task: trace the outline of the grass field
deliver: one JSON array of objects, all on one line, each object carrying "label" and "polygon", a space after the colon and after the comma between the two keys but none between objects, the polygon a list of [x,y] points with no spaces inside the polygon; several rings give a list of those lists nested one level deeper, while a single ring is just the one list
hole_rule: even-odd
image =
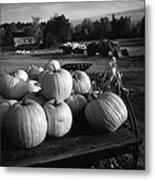
[{"label": "grass field", "polygon": [[[130,97],[136,114],[139,133],[140,137],[144,140],[140,148],[140,157],[138,162],[140,167],[144,168],[145,164],[144,160],[145,150],[144,146],[145,142],[145,64],[144,39],[140,38],[123,40],[123,39],[119,40],[121,48],[127,48],[129,52],[130,58],[122,58],[117,60],[120,71],[123,73],[123,83],[125,87],[129,89],[130,93]],[[89,57],[85,55],[63,55],[60,50],[53,50],[48,49],[42,50],[32,51],[30,55],[17,55],[13,52],[1,52],[0,56],[0,60],[1,74],[6,70],[8,71],[12,71],[19,68],[25,68],[33,63],[37,65],[43,66],[50,60],[54,59],[58,59],[61,65],[72,62],[90,62],[94,65],[86,71],[89,72],[103,72],[109,61],[109,58],[102,58],[101,56]]]}]

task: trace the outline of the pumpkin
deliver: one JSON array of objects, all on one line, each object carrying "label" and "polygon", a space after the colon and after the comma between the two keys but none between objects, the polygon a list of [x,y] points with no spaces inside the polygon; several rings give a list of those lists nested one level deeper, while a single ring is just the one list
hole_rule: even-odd
[{"label": "pumpkin", "polygon": [[73,84],[72,80],[72,76],[71,76],[70,72],[64,69],[60,69],[54,72],[45,70],[40,76],[40,80],[42,91],[43,96],[48,100],[51,99],[55,99],[57,101],[63,101],[69,97],[71,93],[72,89],[72,84]]},{"label": "pumpkin", "polygon": [[25,81],[27,81],[29,77],[28,76],[27,72],[23,70],[19,69],[17,70],[13,73],[14,75],[15,76],[24,80]]},{"label": "pumpkin", "polygon": [[44,69],[47,70],[56,71],[61,68],[59,62],[57,60],[53,60],[49,62],[45,65]]},{"label": "pumpkin", "polygon": [[87,101],[85,97],[79,94],[73,94],[75,95],[70,95],[70,96],[66,101],[66,102],[69,106],[72,112],[73,118],[73,127],[76,129],[78,129],[78,127],[82,127],[83,126],[84,114],[85,108],[87,104]]},{"label": "pumpkin", "polygon": [[5,100],[5,99],[0,93],[0,104],[2,104]]},{"label": "pumpkin", "polygon": [[91,82],[89,76],[84,72],[80,70],[77,70],[72,73],[73,81],[73,89],[76,94],[85,94],[89,93],[89,92],[91,89]]},{"label": "pumpkin", "polygon": [[34,80],[29,80],[28,83],[28,91],[31,92],[37,93],[38,92],[42,89],[41,88],[38,82]]},{"label": "pumpkin", "polygon": [[86,106],[85,113],[86,118],[88,122],[96,131],[100,131],[103,132],[108,130],[109,131],[113,132],[115,131],[126,121],[127,117],[127,109],[122,99],[117,95],[113,93],[109,92],[105,92],[97,99],[92,101]]},{"label": "pumpkin", "polygon": [[64,102],[57,102],[53,99],[52,99],[48,101],[44,104],[44,109],[47,117],[48,125],[48,135],[53,137],[58,138],[63,136],[68,133],[71,128],[72,122],[72,114],[70,109],[68,105]]},{"label": "pumpkin", "polygon": [[40,73],[44,71],[45,70],[41,67],[39,67],[37,66],[32,64],[31,66],[26,69],[26,71],[28,74],[31,80],[32,79],[37,80]]},{"label": "pumpkin", "polygon": [[6,115],[7,110],[14,104],[18,101],[13,99],[9,100],[6,100],[6,98],[2,104],[0,104],[0,127],[3,128],[4,126],[4,122],[3,124],[4,118]]},{"label": "pumpkin", "polygon": [[11,143],[18,148],[27,149],[37,146],[43,142],[46,136],[47,132],[47,121],[45,113],[42,107],[36,102],[32,100],[28,99],[24,99],[23,101],[16,103],[12,106],[9,109],[6,118],[6,130],[8,138],[10,142]]},{"label": "pumpkin", "polygon": [[23,80],[17,77],[15,77],[9,74],[5,74],[1,77],[0,81],[1,87],[0,86],[0,91],[3,96],[8,99],[16,99],[18,100],[22,98],[28,91],[28,87],[27,83]]},{"label": "pumpkin", "polygon": [[42,105],[46,102],[43,96],[39,93],[32,93],[34,92],[30,93],[26,94],[27,95],[23,98],[31,99],[35,101],[41,105]]}]

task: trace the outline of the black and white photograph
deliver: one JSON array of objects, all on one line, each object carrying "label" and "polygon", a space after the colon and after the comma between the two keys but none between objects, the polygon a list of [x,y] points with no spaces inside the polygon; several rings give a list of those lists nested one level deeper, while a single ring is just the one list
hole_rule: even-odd
[{"label": "black and white photograph", "polygon": [[109,1],[82,1],[36,2],[0,3],[0,105],[1,151],[0,167],[10,167],[47,168],[70,169],[88,169],[104,171],[105,170],[146,170],[145,149],[145,130],[146,125],[145,120],[145,5],[145,0],[122,0],[118,1],[113,0]]}]

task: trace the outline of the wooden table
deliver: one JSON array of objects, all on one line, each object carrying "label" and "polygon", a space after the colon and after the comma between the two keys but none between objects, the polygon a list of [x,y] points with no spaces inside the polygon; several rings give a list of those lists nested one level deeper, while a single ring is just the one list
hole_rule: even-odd
[{"label": "wooden table", "polygon": [[25,166],[46,167],[86,167],[89,163],[111,157],[121,155],[127,153],[132,152],[133,156],[133,162],[131,166],[132,170],[136,168],[138,153],[137,149],[139,144],[142,141],[129,130],[124,127],[113,133],[97,134],[93,133],[89,134],[69,134],[60,139],[48,138],[39,146],[35,148],[28,150],[24,150],[16,149],[10,145],[7,141],[2,141],[1,162],[1,166]]}]

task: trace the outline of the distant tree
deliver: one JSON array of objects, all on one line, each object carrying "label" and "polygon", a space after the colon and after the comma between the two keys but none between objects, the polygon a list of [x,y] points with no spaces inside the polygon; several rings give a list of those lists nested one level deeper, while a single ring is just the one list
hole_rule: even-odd
[{"label": "distant tree", "polygon": [[5,46],[5,35],[6,31],[4,27],[1,27],[0,30],[0,48]]},{"label": "distant tree", "polygon": [[81,25],[83,36],[84,41],[85,39],[88,40],[89,40],[94,32],[94,27],[93,23],[89,18],[86,18],[82,21]]},{"label": "distant tree", "polygon": [[43,32],[41,26],[39,22],[40,21],[40,17],[32,17],[32,28],[31,28],[29,33],[35,38],[36,44],[38,44],[39,45],[43,39]]},{"label": "distant tree", "polygon": [[108,38],[112,29],[111,24],[108,18],[106,17],[102,18],[100,18],[99,25],[99,32],[98,32],[100,36],[100,38],[103,37],[104,38]]},{"label": "distant tree", "polygon": [[73,41],[77,41],[82,40],[83,36],[82,32],[82,28],[81,24],[76,25],[73,29],[72,35],[72,39]]},{"label": "distant tree", "polygon": [[95,36],[94,37],[95,30],[93,22],[88,18],[85,18],[81,23],[81,24],[76,25],[74,29],[73,34],[72,36],[73,40],[77,41],[82,40],[90,40],[94,38]]},{"label": "distant tree", "polygon": [[67,20],[66,17],[63,15],[54,15],[56,16],[52,17],[51,18],[47,23],[44,29],[44,34],[43,32],[44,41],[43,39],[45,47],[49,47],[53,45],[54,45],[67,41],[71,39],[71,25],[68,18]]},{"label": "distant tree", "polygon": [[143,17],[141,21],[141,36],[144,37],[145,35],[145,17]]},{"label": "distant tree", "polygon": [[115,17],[112,21],[112,27],[111,36],[114,38],[125,38],[130,37],[131,27],[131,20],[129,15],[129,17],[127,16],[123,17],[125,16],[121,16],[120,19],[117,19]]},{"label": "distant tree", "polygon": [[31,36],[32,34],[32,24],[31,26],[27,26],[23,28],[23,31],[27,37]]},{"label": "distant tree", "polygon": [[5,24],[2,28],[1,26],[0,35],[1,40],[0,38],[1,44],[1,46],[6,47],[13,47],[14,46],[13,39],[13,33],[11,27],[11,25],[10,24]]},{"label": "distant tree", "polygon": [[100,24],[99,20],[97,20],[93,23],[94,27],[94,30],[93,39],[100,39],[101,38],[100,35],[101,37],[100,32]]}]

